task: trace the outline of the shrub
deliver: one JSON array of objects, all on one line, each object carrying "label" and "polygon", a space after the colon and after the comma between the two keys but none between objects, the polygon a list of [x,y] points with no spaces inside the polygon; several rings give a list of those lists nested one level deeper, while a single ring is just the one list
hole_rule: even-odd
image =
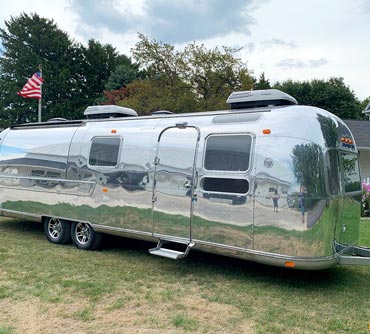
[{"label": "shrub", "polygon": [[363,217],[365,216],[369,216],[370,210],[370,183],[362,183],[362,210],[361,212]]}]

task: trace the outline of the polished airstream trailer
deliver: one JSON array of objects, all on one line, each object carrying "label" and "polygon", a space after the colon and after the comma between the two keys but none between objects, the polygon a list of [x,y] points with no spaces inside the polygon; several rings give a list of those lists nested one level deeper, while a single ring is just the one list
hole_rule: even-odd
[{"label": "polished airstream trailer", "polygon": [[131,109],[114,106],[90,106],[85,113],[88,119],[76,121],[55,121],[12,126],[0,133],[0,199],[2,215],[42,222],[49,241],[58,244],[68,243],[71,239],[79,249],[96,249],[103,234],[111,234],[152,241],[158,244],[149,250],[151,254],[176,259],[183,258],[193,249],[225,255],[277,266],[311,270],[323,269],[339,264],[370,264],[370,251],[357,245],[360,217],[361,186],[355,141],[346,124],[331,113],[318,108],[298,105],[294,98],[278,90],[233,92],[228,99],[230,109],[210,112],[177,114],[161,111],[149,116],[139,116]]}]

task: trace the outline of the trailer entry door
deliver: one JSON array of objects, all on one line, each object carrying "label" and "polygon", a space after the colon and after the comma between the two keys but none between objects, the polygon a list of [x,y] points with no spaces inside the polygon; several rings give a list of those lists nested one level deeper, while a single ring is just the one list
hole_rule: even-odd
[{"label": "trailer entry door", "polygon": [[154,235],[160,236],[177,237],[185,238],[191,241],[191,226],[193,206],[193,196],[195,184],[195,166],[199,136],[199,130],[194,127],[182,126],[178,126],[165,129],[160,135],[158,139],[157,153],[155,163],[155,169],[153,195],[153,211]]}]

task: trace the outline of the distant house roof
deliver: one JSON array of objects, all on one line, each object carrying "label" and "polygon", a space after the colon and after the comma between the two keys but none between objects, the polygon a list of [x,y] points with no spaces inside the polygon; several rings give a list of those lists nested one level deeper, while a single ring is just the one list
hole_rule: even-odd
[{"label": "distant house roof", "polygon": [[366,114],[370,114],[370,101],[365,108],[362,112],[362,113]]},{"label": "distant house roof", "polygon": [[357,147],[362,148],[369,148],[370,150],[370,121],[368,120],[344,120],[344,121],[350,129],[355,139]]}]

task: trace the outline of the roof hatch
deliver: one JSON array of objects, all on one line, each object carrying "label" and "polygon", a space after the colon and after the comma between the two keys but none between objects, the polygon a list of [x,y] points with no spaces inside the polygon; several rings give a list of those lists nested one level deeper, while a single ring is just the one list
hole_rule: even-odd
[{"label": "roof hatch", "polygon": [[90,106],[85,109],[84,114],[88,119],[114,118],[119,117],[137,117],[138,115],[136,111],[132,109],[124,107],[113,105],[101,105],[97,106]]},{"label": "roof hatch", "polygon": [[253,108],[274,106],[291,105],[298,104],[297,100],[293,97],[279,90],[275,89],[270,89],[266,90],[256,90],[235,92],[231,93],[226,102],[229,104],[231,109],[236,109]]}]

